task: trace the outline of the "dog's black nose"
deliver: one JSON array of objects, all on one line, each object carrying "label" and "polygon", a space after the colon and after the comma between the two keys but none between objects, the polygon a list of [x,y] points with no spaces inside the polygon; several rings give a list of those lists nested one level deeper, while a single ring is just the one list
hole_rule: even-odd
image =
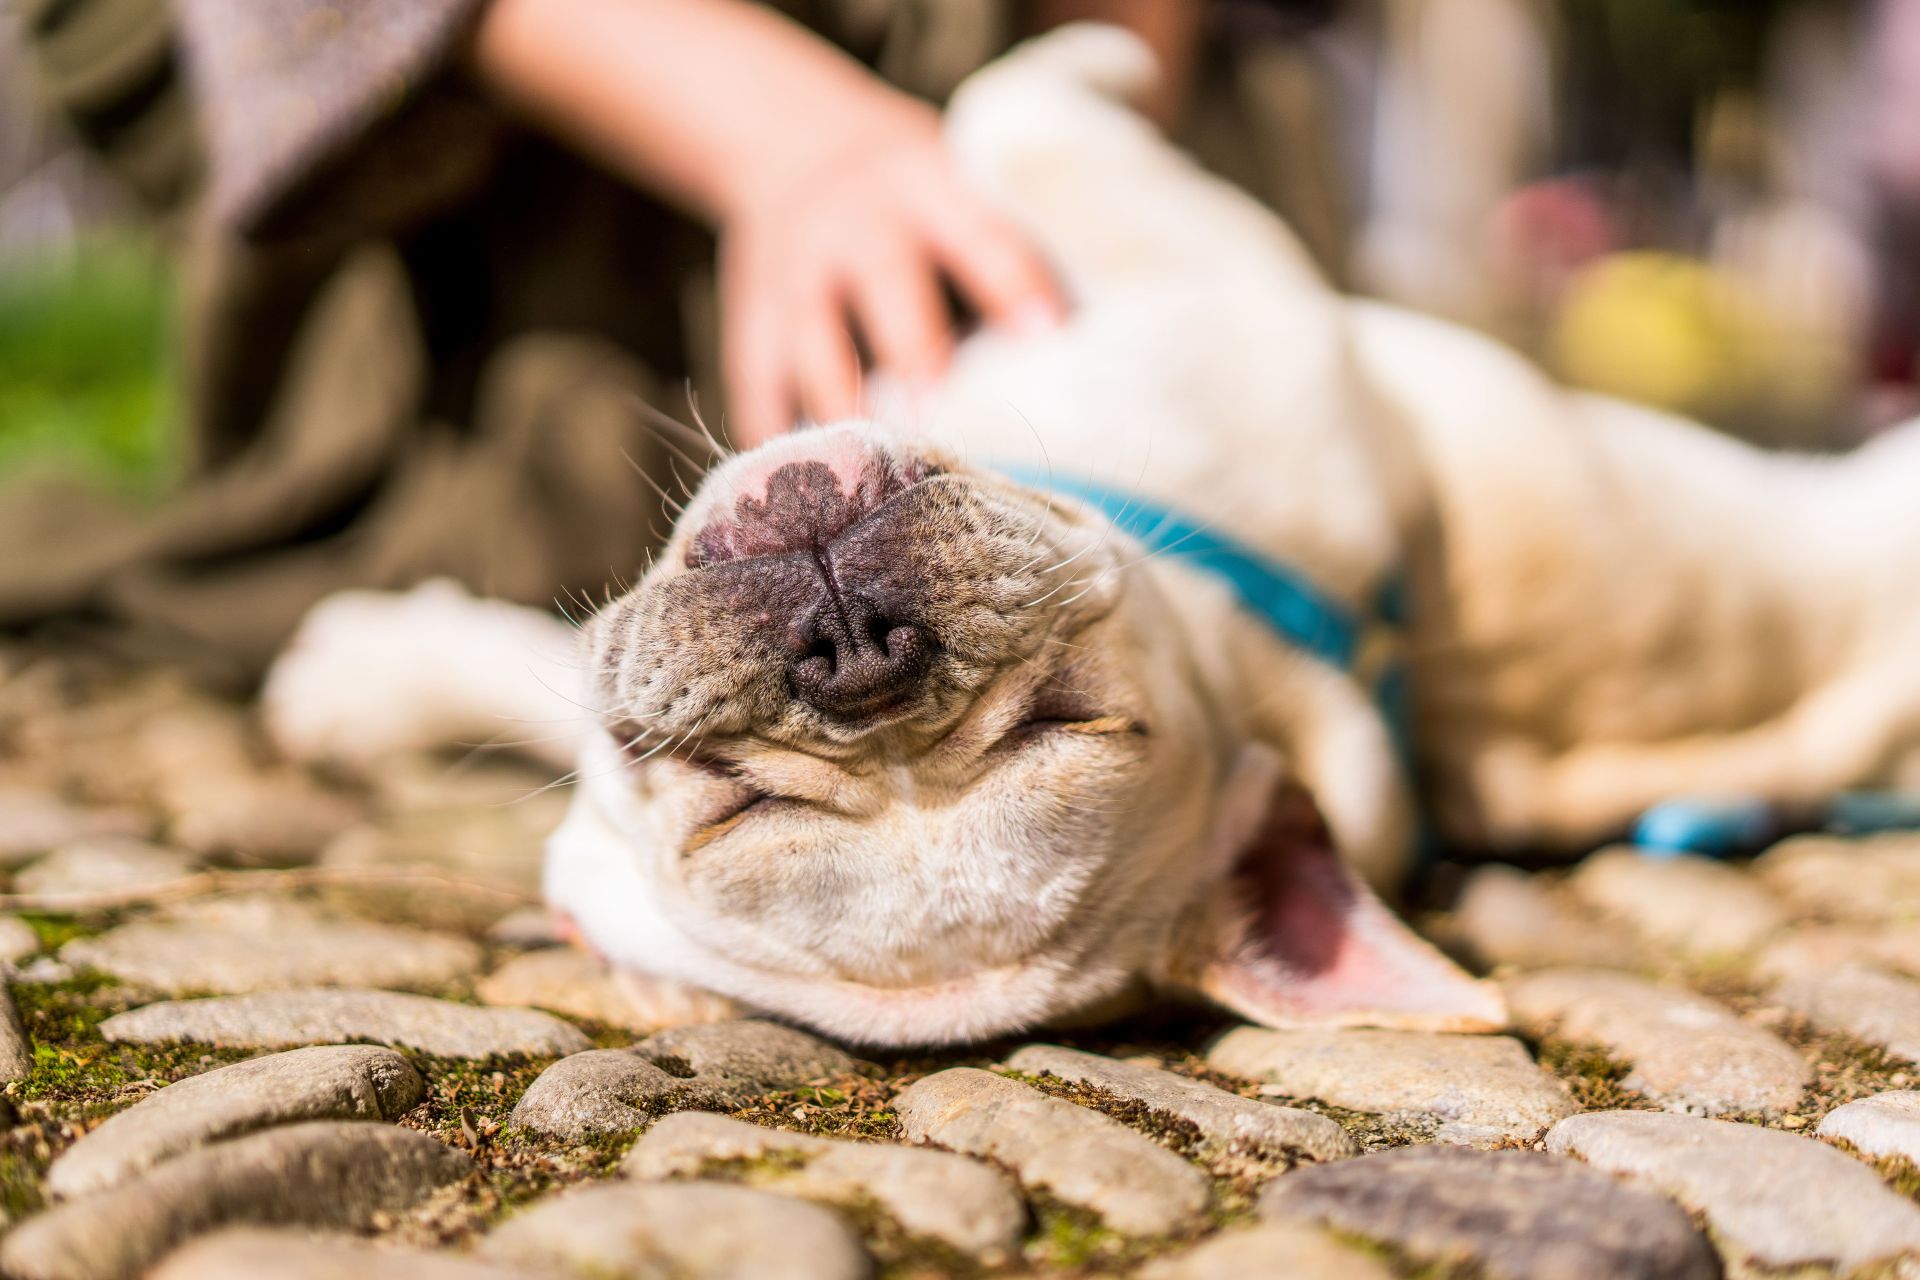
[{"label": "dog's black nose", "polygon": [[822,712],[840,717],[879,713],[906,700],[918,689],[930,666],[937,647],[934,635],[924,626],[896,616],[858,596],[843,596],[829,590],[798,631],[804,650],[789,664],[789,681],[795,697]]}]

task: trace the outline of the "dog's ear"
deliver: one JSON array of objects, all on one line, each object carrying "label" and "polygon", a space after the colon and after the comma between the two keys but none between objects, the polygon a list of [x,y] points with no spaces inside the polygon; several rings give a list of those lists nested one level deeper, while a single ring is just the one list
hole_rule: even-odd
[{"label": "dog's ear", "polygon": [[1471,978],[1406,926],[1347,865],[1310,795],[1297,781],[1283,780],[1273,787],[1265,816],[1242,850],[1232,873],[1184,916],[1165,954],[1160,980],[1179,991],[1203,996],[1257,1023],[1272,1026],[1364,1026],[1441,1031],[1490,1031],[1506,1025],[1505,1005],[1495,987]]}]

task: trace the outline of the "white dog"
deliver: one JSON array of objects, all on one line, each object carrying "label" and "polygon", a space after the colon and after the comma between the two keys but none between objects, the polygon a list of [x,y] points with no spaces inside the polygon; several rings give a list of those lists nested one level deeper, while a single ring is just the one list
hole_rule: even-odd
[{"label": "white dog", "polygon": [[1507,349],[1448,324],[1334,295],[1271,214],[1194,166],[1118,103],[1151,73],[1143,49],[1113,30],[1076,27],[1015,52],[961,89],[947,126],[958,161],[1047,251],[1078,305],[1071,323],[1048,337],[971,339],[932,404],[784,437],[711,472],[645,578],[586,627],[583,686],[576,638],[547,617],[432,586],[407,596],[347,595],[319,606],[265,692],[278,739],[297,756],[366,758],[595,710],[571,814],[549,844],[548,895],[591,945],[625,969],[702,988],[862,1041],[941,1043],[1106,1011],[1146,992],[1203,994],[1256,1021],[1481,1029],[1503,1022],[1501,1003],[1406,930],[1363,885],[1391,883],[1409,857],[1414,814],[1388,726],[1353,661],[1383,590],[1402,586],[1416,751],[1433,821],[1446,836],[1491,845],[1590,844],[1671,794],[1750,794],[1785,801],[1915,777],[1920,741],[1920,433],[1910,430],[1847,460],[1764,457],[1680,420],[1558,389]]}]

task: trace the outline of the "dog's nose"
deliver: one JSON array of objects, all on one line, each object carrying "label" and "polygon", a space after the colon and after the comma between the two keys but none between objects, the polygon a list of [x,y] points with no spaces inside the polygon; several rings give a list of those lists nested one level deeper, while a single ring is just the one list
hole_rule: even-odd
[{"label": "dog's nose", "polygon": [[[687,545],[687,565],[694,568],[823,546],[928,476],[927,468],[912,460],[895,461],[870,450],[842,431],[807,432],[798,444],[825,450],[825,456],[764,460],[749,454],[721,475],[719,483],[731,502],[719,505]],[[795,447],[782,441],[781,450],[791,454]]]},{"label": "dog's nose", "polygon": [[796,697],[815,709],[837,717],[883,711],[907,699],[917,689],[928,670],[937,647],[933,633],[920,624],[896,617],[856,596],[844,597],[830,593],[801,625],[798,636],[805,648],[789,665],[789,682]]},{"label": "dog's nose", "polygon": [[832,717],[847,719],[883,713],[906,703],[923,689],[940,651],[940,637],[926,620],[929,590],[905,544],[916,525],[901,515],[916,488],[937,472],[926,463],[877,448],[857,430],[840,427],[787,438],[734,462],[716,478],[727,501],[715,504],[685,552],[688,568],[734,575],[741,588],[729,602],[756,622],[786,664],[788,690],[796,701]]}]

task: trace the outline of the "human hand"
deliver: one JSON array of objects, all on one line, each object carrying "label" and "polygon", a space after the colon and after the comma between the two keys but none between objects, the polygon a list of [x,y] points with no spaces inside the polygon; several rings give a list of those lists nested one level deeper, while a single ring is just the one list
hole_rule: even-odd
[{"label": "human hand", "polygon": [[941,141],[937,114],[904,96],[881,109],[857,137],[834,139],[743,188],[721,217],[722,359],[731,412],[730,431],[741,447],[751,447],[787,429],[800,417],[826,422],[859,413],[863,375],[861,345],[874,366],[917,388],[945,371],[955,339],[943,282],[949,282],[986,324],[1020,332],[1044,331],[1065,314],[1057,284],[1033,246],[961,181]]},{"label": "human hand", "polygon": [[475,36],[474,61],[483,81],[513,104],[632,179],[716,223],[721,234],[723,361],[736,440],[750,446],[785,430],[800,416],[829,421],[858,411],[861,343],[875,366],[915,385],[943,371],[954,340],[942,285],[948,281],[987,324],[1016,328],[1042,327],[1063,313],[1058,289],[1033,247],[959,180],[941,143],[938,114],[766,6],[734,0],[492,0]]}]

